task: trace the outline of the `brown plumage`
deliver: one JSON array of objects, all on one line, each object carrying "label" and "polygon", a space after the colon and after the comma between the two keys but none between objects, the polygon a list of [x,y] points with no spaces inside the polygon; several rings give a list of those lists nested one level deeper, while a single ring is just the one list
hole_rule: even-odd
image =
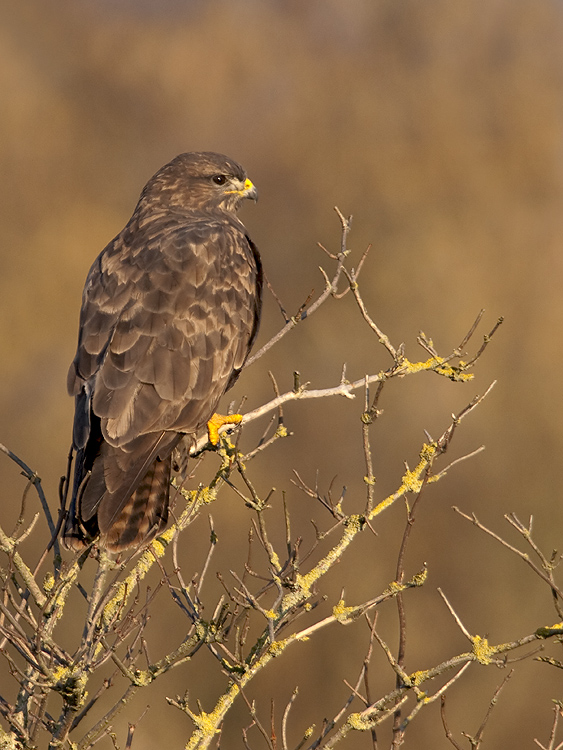
[{"label": "brown plumage", "polygon": [[235,213],[244,198],[256,198],[256,190],[239,164],[215,152],[182,154],[158,171],[144,188],[136,208],[127,225],[96,259],[87,277],[82,302],[77,353],[68,373],[68,391],[76,400],[73,441],[76,453],[72,499],[64,534],[66,546],[77,549],[100,534],[100,544],[114,552],[137,545],[154,537],[167,523],[172,452],[184,434],[195,435],[211,417],[222,395],[237,379],[257,333],[260,318],[262,277],[260,257]]}]

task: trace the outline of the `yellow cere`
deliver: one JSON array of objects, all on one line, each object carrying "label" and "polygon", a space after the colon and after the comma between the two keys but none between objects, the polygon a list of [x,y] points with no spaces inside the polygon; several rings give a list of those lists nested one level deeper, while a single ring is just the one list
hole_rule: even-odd
[{"label": "yellow cere", "polygon": [[229,190],[224,192],[227,194],[235,194],[242,195],[246,192],[248,192],[254,189],[254,185],[250,179],[246,178],[242,190]]}]

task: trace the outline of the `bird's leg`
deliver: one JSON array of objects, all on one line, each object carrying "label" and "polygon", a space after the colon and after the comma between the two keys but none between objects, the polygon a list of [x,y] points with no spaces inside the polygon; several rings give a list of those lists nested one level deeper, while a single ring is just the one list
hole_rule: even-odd
[{"label": "bird's leg", "polygon": [[241,414],[237,414],[223,415],[215,413],[207,423],[207,427],[209,440],[215,447],[219,441],[219,429],[226,425],[235,425],[240,424],[243,418]]}]

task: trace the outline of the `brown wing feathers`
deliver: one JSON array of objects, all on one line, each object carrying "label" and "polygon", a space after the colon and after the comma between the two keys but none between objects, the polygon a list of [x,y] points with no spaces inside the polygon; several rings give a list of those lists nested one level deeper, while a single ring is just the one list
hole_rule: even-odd
[{"label": "brown wing feathers", "polygon": [[[69,372],[69,391],[77,397],[73,439],[76,455],[73,497],[65,532],[66,545],[76,547],[100,533],[100,543],[115,551],[151,539],[167,522],[171,453],[183,434],[194,434],[211,416],[225,390],[237,379],[257,332],[261,301],[261,272],[259,256],[234,212],[243,198],[257,195],[240,166],[218,154],[183,154],[161,170],[146,186],[130,223],[101,254],[88,274],[83,298],[77,354]],[[228,184],[219,185],[212,179],[218,174],[227,176]]]}]

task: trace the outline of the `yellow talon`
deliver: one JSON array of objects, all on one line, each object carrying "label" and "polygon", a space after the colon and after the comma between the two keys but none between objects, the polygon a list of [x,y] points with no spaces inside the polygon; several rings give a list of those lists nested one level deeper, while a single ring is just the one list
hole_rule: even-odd
[{"label": "yellow talon", "polygon": [[219,429],[226,425],[235,425],[240,424],[243,418],[241,414],[237,414],[223,415],[215,413],[207,423],[207,427],[209,440],[213,445],[217,445],[219,441]]}]

